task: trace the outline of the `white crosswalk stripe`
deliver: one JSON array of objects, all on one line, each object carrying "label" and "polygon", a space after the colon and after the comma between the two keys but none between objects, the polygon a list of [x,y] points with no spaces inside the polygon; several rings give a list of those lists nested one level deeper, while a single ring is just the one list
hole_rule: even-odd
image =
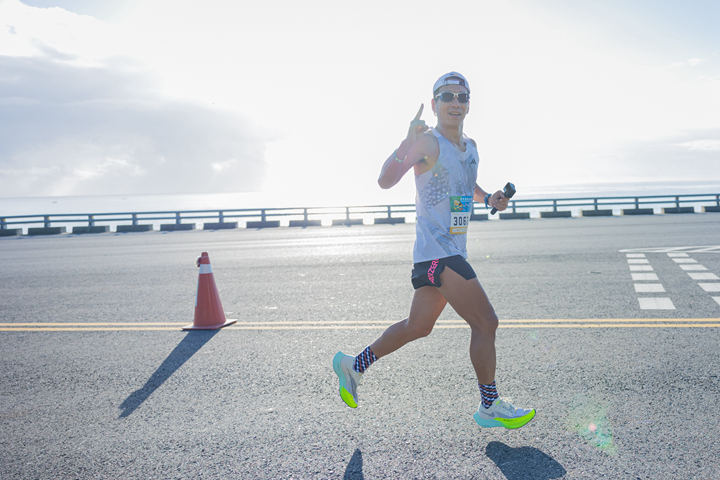
[{"label": "white crosswalk stripe", "polygon": [[666,292],[662,284],[634,284],[634,286],[636,293],[659,293]]},{"label": "white crosswalk stripe", "polygon": [[[720,246],[708,246],[704,247],[677,247],[621,250],[626,256],[626,261],[631,272],[633,282],[657,282],[655,283],[633,283],[635,293],[648,295],[638,297],[638,303],[641,310],[675,310],[676,308],[671,298],[667,297],[652,296],[651,294],[666,293],[666,289],[659,279],[657,273],[638,273],[641,272],[654,272],[655,270],[651,264],[651,258],[647,259],[647,253],[665,253],[679,267],[678,272],[683,271],[693,280],[698,281],[697,285],[708,293],[720,292],[720,282],[712,282],[720,279],[715,273],[710,272],[707,267],[699,263],[697,259],[691,257],[688,253],[720,253]],[[720,304],[720,296],[711,296],[716,303]]]},{"label": "white crosswalk stripe", "polygon": [[720,283],[700,283],[698,284],[704,291],[709,292],[720,292]]},{"label": "white crosswalk stripe", "polygon": [[654,273],[632,273],[632,280],[635,281],[659,281],[658,276]]},{"label": "white crosswalk stripe", "polygon": [[705,271],[708,269],[702,265],[682,265],[681,263],[680,268],[686,271]]},{"label": "white crosswalk stripe", "polygon": [[698,273],[688,272],[688,274],[692,279],[697,280],[720,280],[720,277],[712,273]]},{"label": "white crosswalk stripe", "polygon": [[640,308],[646,310],[673,310],[676,308],[672,302],[670,298],[644,298],[642,297],[637,300],[639,300]]}]

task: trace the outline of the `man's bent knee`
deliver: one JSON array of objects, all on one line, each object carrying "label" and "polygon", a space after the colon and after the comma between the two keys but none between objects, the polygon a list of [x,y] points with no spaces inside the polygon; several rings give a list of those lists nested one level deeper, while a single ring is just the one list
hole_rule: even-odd
[{"label": "man's bent knee", "polygon": [[409,320],[406,320],[406,327],[408,332],[412,337],[416,339],[426,337],[433,331],[434,324],[428,325],[419,325],[411,323]]},{"label": "man's bent knee", "polygon": [[479,316],[471,321],[468,322],[471,328],[475,330],[484,335],[494,335],[499,325],[499,320],[497,316],[493,313],[489,315]]}]

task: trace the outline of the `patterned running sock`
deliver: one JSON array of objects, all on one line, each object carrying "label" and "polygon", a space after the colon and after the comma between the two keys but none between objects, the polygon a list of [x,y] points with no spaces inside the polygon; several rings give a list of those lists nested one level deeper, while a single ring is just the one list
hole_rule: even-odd
[{"label": "patterned running sock", "polygon": [[497,390],[496,382],[494,380],[492,383],[487,385],[478,383],[482,398],[482,406],[487,409],[491,407],[494,401],[499,398]]},{"label": "patterned running sock", "polygon": [[373,362],[377,360],[377,358],[374,354],[369,346],[356,357],[353,367],[354,370],[359,373],[363,373]]}]

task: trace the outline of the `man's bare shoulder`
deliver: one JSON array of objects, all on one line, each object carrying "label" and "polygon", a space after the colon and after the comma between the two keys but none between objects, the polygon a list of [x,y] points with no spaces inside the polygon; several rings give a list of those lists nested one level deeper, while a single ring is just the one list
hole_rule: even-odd
[{"label": "man's bare shoulder", "polygon": [[430,132],[426,132],[418,138],[414,146],[413,144],[414,149],[417,148],[417,152],[421,153],[425,156],[437,156],[439,153],[439,144],[438,140],[435,135]]}]

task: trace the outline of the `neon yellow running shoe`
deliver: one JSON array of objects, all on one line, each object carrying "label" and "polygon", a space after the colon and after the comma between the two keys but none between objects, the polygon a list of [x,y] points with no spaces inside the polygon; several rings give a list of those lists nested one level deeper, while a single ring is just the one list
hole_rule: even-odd
[{"label": "neon yellow running shoe", "polygon": [[536,413],[534,409],[529,409],[517,408],[508,401],[501,398],[495,400],[490,408],[484,408],[481,403],[473,417],[478,425],[485,428],[502,427],[509,429],[516,429],[525,425],[533,419]]},{"label": "neon yellow running shoe", "polygon": [[356,408],[358,404],[357,388],[360,382],[362,375],[354,370],[353,367],[355,361],[355,357],[338,352],[333,359],[333,368],[339,379],[339,392],[342,399],[346,404],[352,408]]}]

